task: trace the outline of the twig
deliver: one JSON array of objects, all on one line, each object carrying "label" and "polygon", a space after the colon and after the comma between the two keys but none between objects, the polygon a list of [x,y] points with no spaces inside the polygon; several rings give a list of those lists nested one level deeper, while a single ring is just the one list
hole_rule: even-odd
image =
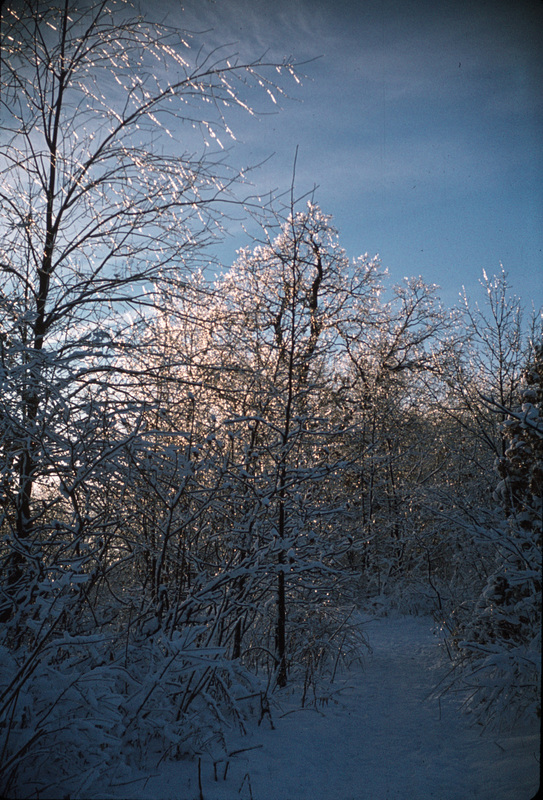
[{"label": "twig", "polygon": [[199,800],[204,800],[202,785],[201,768],[201,757],[199,757],[198,760],[198,778],[199,796]]}]

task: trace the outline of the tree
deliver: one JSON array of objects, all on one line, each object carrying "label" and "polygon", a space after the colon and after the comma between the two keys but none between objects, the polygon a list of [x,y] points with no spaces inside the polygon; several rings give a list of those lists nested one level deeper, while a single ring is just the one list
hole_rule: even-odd
[{"label": "tree", "polygon": [[485,293],[485,304],[471,303],[465,292],[458,320],[462,329],[456,338],[456,346],[449,349],[449,357],[440,370],[442,381],[448,388],[448,394],[439,398],[440,406],[475,438],[479,440],[491,459],[503,455],[505,444],[500,425],[504,418],[493,412],[484,401],[484,397],[492,396],[504,407],[512,407],[518,399],[518,388],[527,351],[527,344],[523,329],[523,310],[519,298],[511,294],[511,287],[503,266],[499,275],[488,276],[484,271],[481,285]]},{"label": "tree", "polygon": [[438,543],[428,546],[432,536],[425,536],[431,527],[425,494],[441,472],[442,460],[436,453],[439,447],[439,426],[432,410],[432,397],[426,385],[436,380],[436,365],[442,361],[454,323],[441,307],[436,287],[425,284],[421,278],[412,278],[392,288],[390,300],[381,301],[372,319],[348,344],[348,367],[341,393],[343,406],[349,411],[354,433],[349,444],[353,464],[347,475],[352,504],[358,516],[356,539],[357,544],[352,561],[360,570],[360,589],[366,597],[377,596],[416,607],[429,601],[422,596],[435,593],[428,585],[429,557],[436,563],[440,549]]},{"label": "tree", "polygon": [[504,717],[517,717],[523,714],[541,714],[541,611],[542,567],[541,563],[543,492],[543,345],[537,341],[525,370],[519,393],[520,404],[509,409],[497,401],[489,401],[489,408],[506,417],[503,423],[504,455],[496,461],[497,471],[500,479],[493,497],[498,505],[479,521],[475,534],[492,546],[493,555],[489,576],[471,611],[458,612],[459,623],[455,632],[459,663],[468,669],[462,675],[470,688],[470,707],[483,722],[501,722]]},{"label": "tree", "polygon": [[420,394],[425,403],[423,426],[431,425],[431,433],[424,482],[416,492],[416,506],[424,510],[418,529],[427,533],[418,543],[433,541],[427,565],[433,564],[432,583],[438,592],[436,612],[442,624],[454,627],[448,616],[465,601],[469,603],[484,588],[493,555],[486,542],[474,536],[472,524],[478,509],[485,507],[494,489],[494,461],[503,454],[506,445],[502,426],[504,415],[492,410],[485,398],[494,397],[503,407],[512,408],[518,401],[518,393],[527,346],[527,338],[523,324],[523,310],[519,299],[513,295],[504,269],[497,275],[483,277],[484,300],[480,305],[469,300],[465,293],[460,308],[452,310],[448,327],[429,369],[418,375],[421,381]]},{"label": "tree", "polygon": [[[15,785],[36,754],[35,743],[55,739],[55,756],[40,761],[43,783],[58,781],[83,759],[93,769],[99,764],[103,720],[96,711],[97,695],[119,748],[126,728],[143,752],[147,735],[183,736],[184,715],[195,698],[202,702],[217,673],[217,654],[203,654],[197,666],[191,648],[209,640],[192,629],[162,632],[161,586],[170,562],[170,546],[184,492],[173,498],[171,482],[185,475],[184,453],[172,447],[179,434],[149,423],[162,409],[161,397],[143,398],[136,390],[157,376],[152,364],[140,371],[154,343],[143,333],[168,298],[178,296],[206,246],[220,228],[222,214],[234,202],[238,177],[225,163],[218,140],[236,109],[250,112],[246,99],[252,87],[274,88],[267,74],[294,74],[291,64],[245,63],[220,51],[192,50],[188,34],[132,15],[129,4],[105,2],[45,4],[35,0],[2,5],[0,115],[0,460],[2,496],[0,512],[0,618],[2,622],[2,674],[0,684],[0,748],[6,769],[2,794]],[[171,727],[140,713],[153,693],[162,695]],[[139,555],[156,535],[158,546],[150,549],[157,562],[145,572]],[[75,752],[73,726],[86,719],[86,743]],[[175,452],[162,483],[152,475]],[[181,708],[174,703],[175,686],[187,689]],[[151,603],[138,592],[138,584],[151,587]],[[163,506],[153,518],[150,505],[159,495]],[[119,673],[130,662],[131,680],[119,680]],[[167,669],[173,683],[160,684]]]},{"label": "tree", "polygon": [[292,206],[287,217],[277,220],[279,230],[252,249],[245,249],[216,287],[218,302],[213,336],[227,359],[220,362],[223,391],[216,391],[223,426],[228,426],[232,440],[232,468],[237,468],[244,497],[236,503],[245,510],[244,535],[239,532],[238,545],[243,556],[251,552],[266,570],[266,580],[275,582],[275,613],[272,642],[278,686],[286,685],[288,663],[296,663],[294,640],[304,625],[311,628],[310,614],[316,615],[315,604],[326,600],[319,587],[331,585],[331,568],[346,545],[341,523],[348,517],[334,488],[344,461],[341,443],[350,424],[337,415],[335,399],[329,387],[337,380],[337,365],[345,351],[345,339],[369,321],[378,289],[379,271],[377,261],[364,256],[351,264],[338,243],[336,231],[317,205],[309,203],[305,211],[296,212]]},{"label": "tree", "polygon": [[[194,155],[178,138],[196,127],[206,138],[216,142],[219,129],[227,127],[220,108],[244,107],[243,82],[267,84],[264,62],[245,64],[203,50],[193,59],[183,33],[130,16],[128,6],[100,2],[79,7],[66,0],[60,8],[31,1],[2,10],[2,155],[0,161],[2,312],[3,405],[2,412],[4,474],[17,474],[6,482],[3,527],[12,543],[2,613],[4,621],[31,564],[37,565],[41,523],[53,516],[56,505],[47,487],[62,487],[64,513],[83,519],[76,507],[77,474],[74,430],[86,425],[85,439],[94,437],[88,425],[100,424],[101,397],[112,382],[111,357],[137,342],[127,342],[127,314],[147,319],[160,304],[163,293],[176,294],[220,218],[220,203],[232,199],[230,190],[235,179],[218,155]],[[121,415],[120,404],[130,403],[116,391],[114,414]],[[218,112],[208,119],[202,111],[208,103]],[[197,139],[190,133],[187,146],[197,149]],[[275,65],[291,73],[291,65]]]}]

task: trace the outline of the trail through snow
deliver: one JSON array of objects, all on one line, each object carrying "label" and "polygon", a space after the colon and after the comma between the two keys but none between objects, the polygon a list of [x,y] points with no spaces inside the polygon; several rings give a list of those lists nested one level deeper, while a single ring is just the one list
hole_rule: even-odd
[{"label": "trail through snow", "polygon": [[339,694],[320,710],[296,710],[292,698],[281,699],[272,711],[274,730],[266,718],[256,732],[240,741],[239,748],[255,748],[232,757],[223,781],[224,763],[218,766],[216,782],[213,762],[202,758],[200,784],[195,762],[164,763],[151,779],[107,790],[107,797],[137,800],[261,800],[479,800],[531,800],[538,789],[540,776],[538,727],[524,728],[512,734],[493,734],[471,727],[459,710],[459,699],[452,695],[436,698],[432,692],[448,666],[441,661],[431,619],[394,616],[368,620],[366,629],[372,649],[363,666],[351,674]]}]

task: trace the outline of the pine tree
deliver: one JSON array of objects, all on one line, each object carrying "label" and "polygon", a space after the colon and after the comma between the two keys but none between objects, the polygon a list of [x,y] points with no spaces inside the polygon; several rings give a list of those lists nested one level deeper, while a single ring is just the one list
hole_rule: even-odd
[{"label": "pine tree", "polygon": [[471,677],[475,678],[473,698],[478,712],[488,720],[506,710],[518,716],[535,712],[540,716],[541,620],[541,567],[543,464],[543,345],[535,346],[519,394],[519,405],[512,409],[498,408],[501,413],[508,412],[504,425],[505,453],[496,463],[500,479],[493,497],[498,504],[495,522],[486,532],[495,548],[492,569],[469,622],[460,626],[462,639],[459,643],[461,658],[471,665]]}]

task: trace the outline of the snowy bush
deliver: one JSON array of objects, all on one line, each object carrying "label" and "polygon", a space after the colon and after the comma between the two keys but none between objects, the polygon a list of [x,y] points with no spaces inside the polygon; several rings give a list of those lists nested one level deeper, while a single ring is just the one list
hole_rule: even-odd
[{"label": "snowy bush", "polygon": [[362,623],[358,622],[355,608],[347,609],[323,604],[311,611],[312,618],[310,625],[302,616],[297,623],[291,622],[291,641],[290,650],[298,677],[303,680],[302,707],[309,705],[318,705],[337,676],[348,671],[354,664],[362,660],[364,651],[370,650],[368,640],[364,633]]},{"label": "snowy bush", "polygon": [[195,646],[198,630],[190,630],[171,639],[161,636],[132,642],[125,648],[120,641],[113,650],[109,641],[101,636],[61,637],[45,646],[40,653],[19,652],[15,657],[2,647],[0,680],[1,698],[0,735],[3,769],[0,791],[3,796],[56,798],[60,795],[84,796],[85,789],[106,771],[122,777],[135,769],[153,768],[163,759],[204,752],[209,739],[224,742],[228,729],[243,727],[242,717],[235,698],[254,688],[241,668],[224,660],[221,651]]}]

